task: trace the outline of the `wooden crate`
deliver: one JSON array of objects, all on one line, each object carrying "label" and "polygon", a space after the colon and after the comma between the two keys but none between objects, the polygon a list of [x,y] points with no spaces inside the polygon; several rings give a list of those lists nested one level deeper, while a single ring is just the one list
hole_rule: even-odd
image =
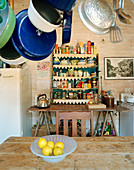
[{"label": "wooden crate", "polygon": [[[37,135],[37,137],[45,136],[48,135],[47,125],[45,124],[46,125],[41,125],[38,130]],[[53,134],[55,133],[56,135],[56,125],[50,124],[49,125],[50,133],[54,133]],[[34,136],[36,128],[35,126],[31,128],[32,134],[32,136]]]}]

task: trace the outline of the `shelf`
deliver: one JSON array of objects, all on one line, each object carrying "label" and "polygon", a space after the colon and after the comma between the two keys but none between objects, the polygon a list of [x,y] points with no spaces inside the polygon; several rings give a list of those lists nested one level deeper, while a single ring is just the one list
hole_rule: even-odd
[{"label": "shelf", "polygon": [[56,89],[69,90],[74,90],[72,91],[79,90],[95,90],[99,88],[54,88],[52,89]]},{"label": "shelf", "polygon": [[54,57],[67,58],[72,58],[70,57],[77,58],[85,58],[89,57],[94,58],[95,57],[96,59],[96,54],[54,54],[53,58]]},{"label": "shelf", "polygon": [[54,103],[58,104],[56,103],[62,104],[60,103],[67,104],[82,104],[82,103],[84,104],[88,104],[89,100],[90,99],[53,99],[53,103]]},{"label": "shelf", "polygon": [[79,80],[83,79],[87,79],[88,78],[89,79],[94,78],[98,78],[94,76],[95,77],[90,76],[86,77],[65,77],[53,76],[53,80],[62,80],[60,79],[65,80],[77,80],[81,79]]},{"label": "shelf", "polygon": [[94,68],[98,67],[98,65],[53,65],[53,68]]}]

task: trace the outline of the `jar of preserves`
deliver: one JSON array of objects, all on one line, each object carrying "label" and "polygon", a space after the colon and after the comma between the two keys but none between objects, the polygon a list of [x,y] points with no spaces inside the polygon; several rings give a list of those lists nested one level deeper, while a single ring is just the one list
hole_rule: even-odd
[{"label": "jar of preserves", "polygon": [[83,95],[83,99],[86,99],[86,93],[84,91]]},{"label": "jar of preserves", "polygon": [[73,99],[74,97],[74,96],[73,92],[69,92],[69,99]]}]

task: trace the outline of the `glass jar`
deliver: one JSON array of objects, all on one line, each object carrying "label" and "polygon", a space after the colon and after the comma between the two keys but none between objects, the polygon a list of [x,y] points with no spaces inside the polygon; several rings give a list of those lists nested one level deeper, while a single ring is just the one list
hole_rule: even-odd
[{"label": "glass jar", "polygon": [[83,99],[86,99],[86,93],[83,93]]},{"label": "glass jar", "polygon": [[66,92],[63,92],[62,95],[62,99],[66,99]]},{"label": "glass jar", "polygon": [[73,99],[74,97],[74,96],[73,92],[69,92],[69,99]]},{"label": "glass jar", "polygon": [[54,99],[57,99],[57,92],[55,92],[54,95]]}]

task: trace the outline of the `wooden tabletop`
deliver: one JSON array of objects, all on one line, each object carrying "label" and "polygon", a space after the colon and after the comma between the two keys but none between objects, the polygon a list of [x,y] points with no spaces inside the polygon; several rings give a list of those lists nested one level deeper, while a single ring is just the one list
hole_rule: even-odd
[{"label": "wooden tabletop", "polygon": [[[114,111],[118,110],[117,105],[114,105],[114,108],[97,108],[97,104],[96,107],[96,108],[89,109],[88,106],[89,105],[51,105],[50,107],[46,108],[38,108],[38,107],[34,105],[27,109],[27,111],[87,111],[91,110],[98,111]],[[120,111],[126,112],[130,110],[124,107],[120,107]]]},{"label": "wooden tabletop", "polygon": [[134,137],[88,137],[82,138],[84,137],[79,137],[73,138],[76,140],[77,144],[77,149],[72,153],[66,157],[63,161],[56,163],[49,163],[45,162],[42,158],[35,155],[31,152],[30,147],[33,141],[37,139],[37,137],[10,137],[12,138],[8,138],[5,142],[0,145],[0,169],[5,170],[9,169],[16,170],[22,169],[27,170],[35,170],[42,169],[40,170],[48,169],[53,170],[68,169],[72,170],[87,169],[100,169],[117,170],[124,169],[122,170],[127,170],[134,169]]}]

